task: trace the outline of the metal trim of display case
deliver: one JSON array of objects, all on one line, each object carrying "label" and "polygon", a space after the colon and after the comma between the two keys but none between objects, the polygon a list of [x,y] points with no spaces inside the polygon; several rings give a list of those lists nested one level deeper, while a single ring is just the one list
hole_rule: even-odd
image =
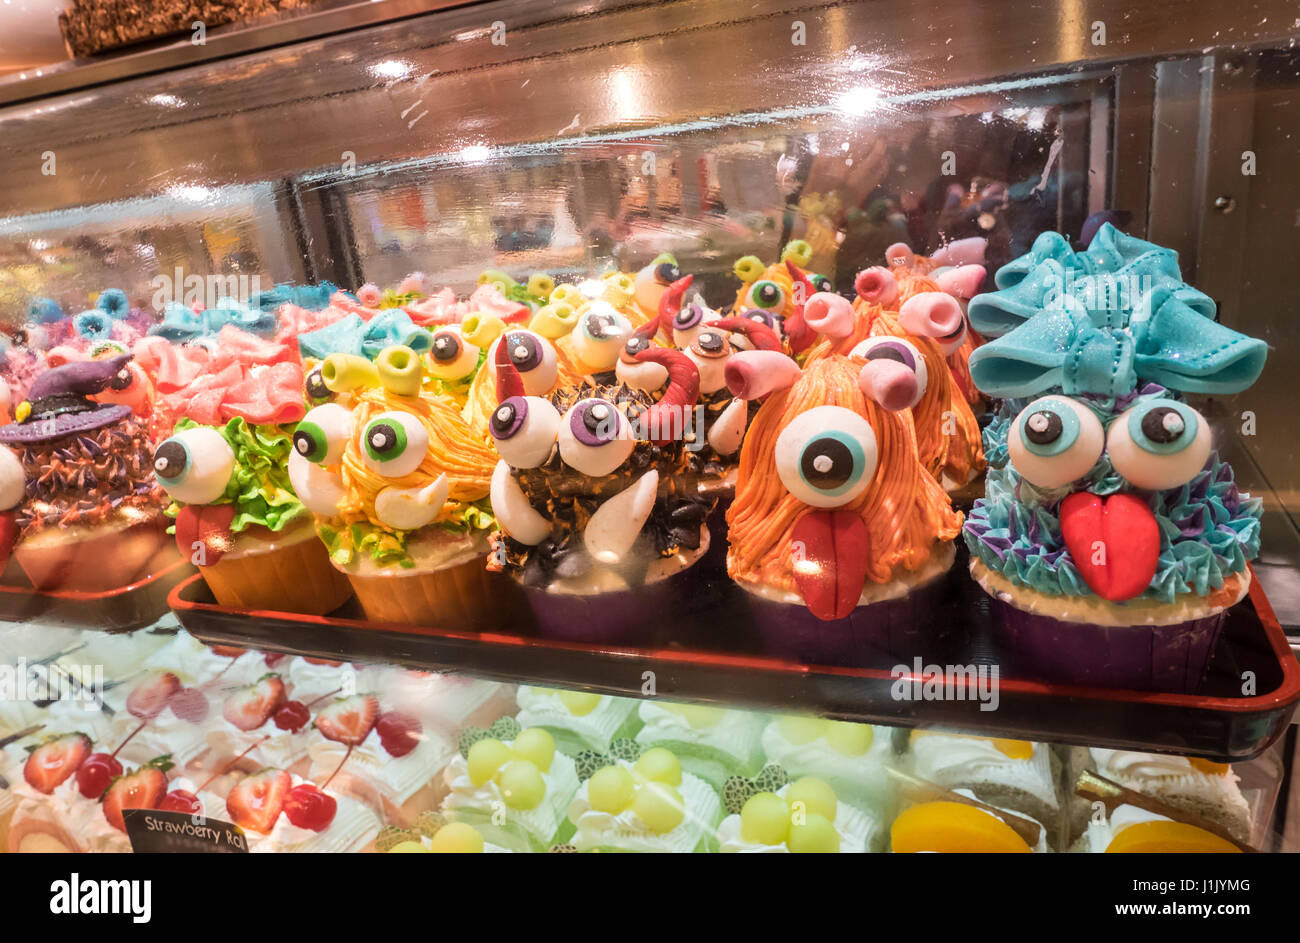
[{"label": "metal trim of display case", "polygon": [[0,622],[35,622],[66,627],[97,629],[113,632],[126,632],[152,624],[168,612],[168,596],[189,576],[196,573],[192,563],[178,556],[174,562],[130,585],[99,592],[68,590],[41,591],[29,585],[0,585]]},{"label": "metal trim of display case", "polygon": [[[922,705],[892,696],[893,685],[910,680],[889,669],[811,666],[768,655],[673,648],[601,647],[498,632],[457,631],[420,627],[389,628],[357,618],[315,617],[268,611],[232,610],[213,603],[200,574],[176,586],[168,601],[186,631],[208,644],[238,646],[320,658],[385,661],[427,670],[458,671],[499,680],[588,689],[615,696],[668,698],[770,710],[811,711],[838,719],[908,727],[940,727],[1044,741],[1191,754],[1231,763],[1261,754],[1287,729],[1300,697],[1300,666],[1257,580],[1253,579],[1248,600],[1229,612],[1229,619],[1247,619],[1263,631],[1227,659],[1229,674],[1266,667],[1279,673],[1277,686],[1262,694],[1238,697],[1125,690],[1050,683],[1013,677],[1000,679],[999,710],[982,711],[974,698],[927,701]],[[656,680],[653,696],[644,691],[646,671]]]}]

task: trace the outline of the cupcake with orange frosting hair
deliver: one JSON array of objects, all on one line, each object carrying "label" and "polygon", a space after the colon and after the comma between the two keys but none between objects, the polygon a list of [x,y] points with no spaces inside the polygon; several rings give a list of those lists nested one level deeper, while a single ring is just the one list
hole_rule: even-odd
[{"label": "cupcake with orange frosting hair", "polygon": [[331,391],[349,394],[348,401],[326,403],[309,411],[293,434],[294,452],[289,461],[289,475],[304,504],[316,515],[318,532],[335,566],[347,576],[367,617],[375,621],[482,628],[502,613],[502,588],[484,571],[489,532],[495,524],[487,499],[497,455],[471,431],[454,399],[423,390],[424,361],[413,349],[397,345],[384,349],[375,360],[332,353],[321,366],[322,380]]},{"label": "cupcake with orange frosting hair", "polygon": [[884,357],[860,363],[843,356],[822,357],[803,369],[776,351],[751,351],[734,354],[725,368],[732,393],[745,399],[765,398],[750,427],[741,452],[735,498],[729,512],[728,574],[747,592],[755,624],[770,650],[811,662],[851,664],[898,647],[924,618],[932,591],[938,589],[955,556],[952,544],[963,520],[942,489],[920,462],[909,403],[918,384],[915,366]]}]

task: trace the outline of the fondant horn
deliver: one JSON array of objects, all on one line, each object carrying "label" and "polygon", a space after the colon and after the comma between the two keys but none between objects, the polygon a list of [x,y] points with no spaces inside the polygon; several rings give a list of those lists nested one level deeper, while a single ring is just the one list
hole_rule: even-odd
[{"label": "fondant horn", "polygon": [[657,470],[651,468],[632,485],[602,503],[591,516],[583,532],[584,543],[589,553],[595,560],[605,563],[618,563],[632,547],[655,505],[659,478]]},{"label": "fondant horn", "polygon": [[693,282],[693,275],[688,274],[678,279],[669,285],[660,296],[659,307],[658,328],[668,337],[672,337],[674,319],[680,310],[684,294]]},{"label": "fondant horn", "polygon": [[741,316],[731,316],[711,323],[711,327],[731,333],[742,334],[751,344],[754,349],[780,352],[782,348],[780,339],[774,330],[766,324]]},{"label": "fondant horn", "polygon": [[500,403],[512,397],[525,395],[525,390],[522,378],[510,358],[504,343],[498,343],[495,355],[497,403]]},{"label": "fondant horn", "polygon": [[539,543],[549,535],[551,530],[550,522],[535,510],[514,479],[510,465],[502,459],[495,467],[490,486],[490,499],[494,514],[506,533],[515,540],[531,546]]},{"label": "fondant horn", "polygon": [[653,444],[663,446],[679,438],[683,435],[685,414],[698,400],[700,382],[699,371],[694,362],[683,352],[666,348],[650,348],[635,355],[637,361],[658,363],[667,369],[668,377],[668,386],[662,397],[643,414],[644,429]]}]

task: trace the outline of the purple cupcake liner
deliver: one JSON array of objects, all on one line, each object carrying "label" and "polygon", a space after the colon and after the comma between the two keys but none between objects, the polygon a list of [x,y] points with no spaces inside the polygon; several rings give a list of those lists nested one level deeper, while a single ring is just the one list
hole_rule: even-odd
[{"label": "purple cupcake liner", "polygon": [[935,638],[935,614],[941,607],[948,584],[947,576],[940,576],[901,597],[858,607],[845,619],[822,621],[802,605],[778,602],[745,591],[750,616],[765,653],[807,664],[847,667],[886,667],[899,662],[910,663],[914,657],[929,650]]},{"label": "purple cupcake liner", "polygon": [[1014,670],[1018,676],[1058,683],[1176,693],[1194,693],[1199,689],[1226,617],[1226,612],[1170,625],[1113,627],[1063,621],[1048,616],[1028,613],[998,599],[990,599],[993,633],[998,644],[1014,655]]},{"label": "purple cupcake liner", "polygon": [[668,578],[633,589],[587,595],[551,593],[543,589],[524,587],[524,595],[533,614],[538,636],[554,640],[604,645],[652,645],[662,631],[687,615],[692,600],[698,598],[699,575],[697,566],[692,566]]}]

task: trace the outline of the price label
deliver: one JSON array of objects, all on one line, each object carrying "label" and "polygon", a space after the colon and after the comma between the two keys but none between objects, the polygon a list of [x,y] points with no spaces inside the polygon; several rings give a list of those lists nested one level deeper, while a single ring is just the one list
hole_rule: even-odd
[{"label": "price label", "polygon": [[122,812],[128,838],[135,853],[249,853],[246,837],[241,828],[231,823],[207,817],[180,812],[145,809],[127,809]]}]

